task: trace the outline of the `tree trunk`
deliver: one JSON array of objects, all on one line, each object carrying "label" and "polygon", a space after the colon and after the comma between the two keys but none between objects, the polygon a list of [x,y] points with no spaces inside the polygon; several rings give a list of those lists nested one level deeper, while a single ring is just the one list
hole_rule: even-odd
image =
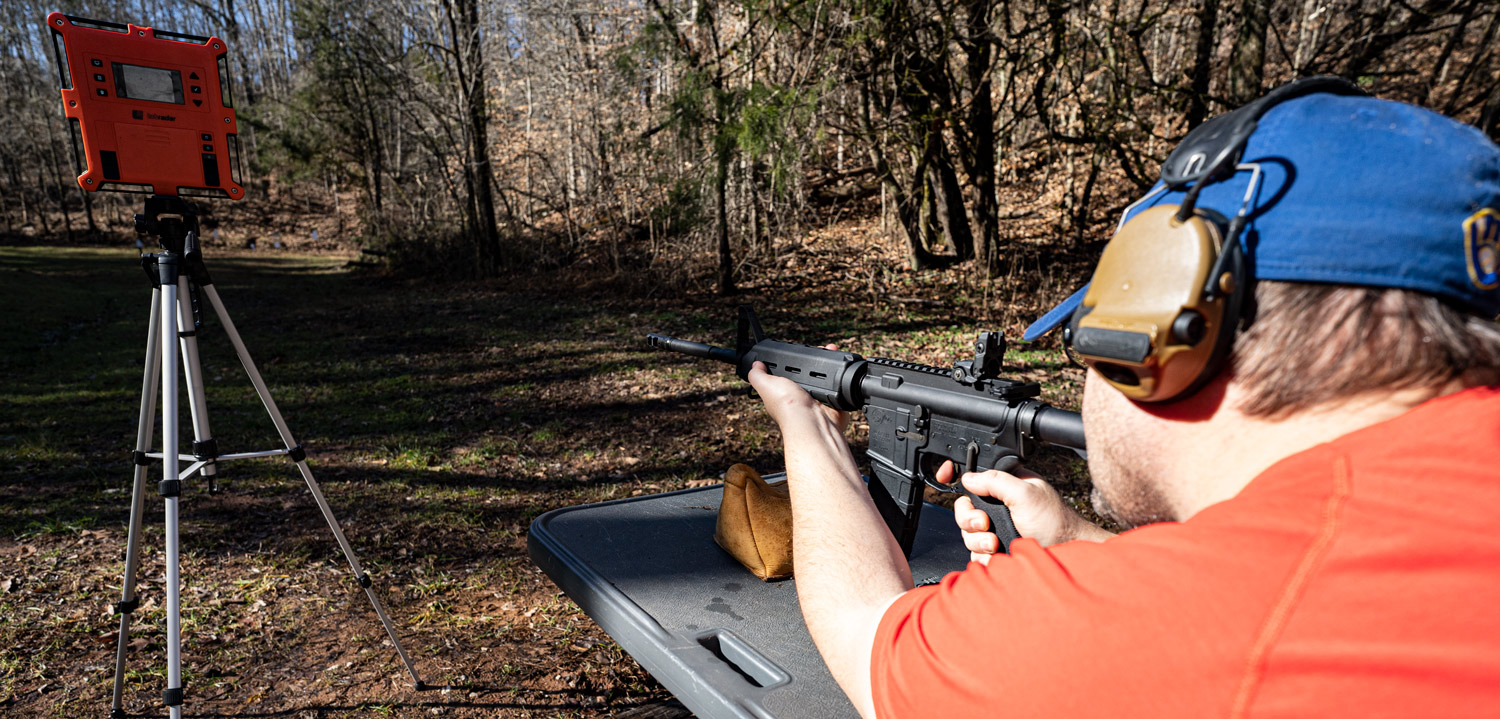
[{"label": "tree trunk", "polygon": [[67,240],[71,242],[75,239],[70,214],[66,205],[67,188],[63,178],[65,173],[61,170],[61,160],[58,153],[53,129],[53,125],[50,121],[47,125],[48,133],[48,148],[51,156],[54,178],[57,189],[57,202],[63,217]]},{"label": "tree trunk", "polygon": [[1496,83],[1482,110],[1476,126],[1490,137],[1492,141],[1500,142],[1500,83]]},{"label": "tree trunk", "polygon": [[1002,270],[995,178],[996,155],[995,118],[992,96],[991,68],[993,63],[993,45],[988,23],[993,0],[969,0],[966,6],[967,24],[963,46],[966,52],[966,72],[971,95],[967,120],[968,146],[959,148],[969,182],[966,189],[972,229],[977,237],[970,234],[968,248],[960,247],[959,260],[979,257],[989,277],[997,276]]},{"label": "tree trunk", "polygon": [[933,164],[941,138],[939,130],[931,126],[923,135],[922,147],[916,157],[912,173],[911,193],[907,198],[907,207],[904,212],[898,203],[898,211],[907,230],[910,252],[910,262],[914,270],[935,269],[945,264],[929,250],[933,243],[935,208],[934,188],[926,179]]},{"label": "tree trunk", "polygon": [[98,227],[94,215],[92,194],[79,188],[79,191],[85,207],[85,212],[87,220],[88,235],[90,239],[97,239],[99,235]]},{"label": "tree trunk", "polygon": [[945,240],[938,236],[943,233],[942,226],[946,226],[946,207],[939,209],[939,191],[937,186],[927,179],[933,174],[929,164],[927,172],[922,175],[920,180],[914,180],[913,191],[920,192],[919,213],[918,221],[921,239],[917,246],[925,250],[941,246]]},{"label": "tree trunk", "polygon": [[19,200],[21,211],[21,223],[23,227],[31,223],[31,210],[29,199],[30,193],[23,183],[23,175],[19,172],[20,158],[8,156],[3,158],[10,180],[10,185],[15,195]]},{"label": "tree trunk", "polygon": [[1073,224],[1074,243],[1081,245],[1088,227],[1092,206],[1092,196],[1100,170],[1101,159],[1097,150],[1091,154],[1089,172],[1086,178],[1079,200],[1075,205]]},{"label": "tree trunk", "polygon": [[381,180],[382,170],[378,151],[372,150],[367,153],[366,161],[367,187],[370,194],[374,211],[378,217],[383,209],[383,188]]},{"label": "tree trunk", "polygon": [[[896,209],[899,228],[910,250],[911,261],[914,269],[927,269],[935,264],[931,255],[922,245],[922,233],[920,227],[919,201],[907,193],[895,176],[880,144],[878,134],[873,129],[868,86],[862,84],[860,90],[860,110],[857,116],[861,132],[866,139],[867,150],[876,174]],[[920,187],[922,175],[918,173],[915,187]],[[919,163],[918,171],[925,173],[925,165]]]},{"label": "tree trunk", "polygon": [[41,224],[42,236],[50,238],[52,231],[49,216],[45,208],[47,194],[47,184],[45,174],[45,159],[39,157],[36,167],[37,175],[36,188],[40,191],[41,196],[35,209]]},{"label": "tree trunk", "polygon": [[1197,14],[1198,29],[1188,108],[1186,113],[1187,127],[1189,131],[1201,124],[1208,116],[1207,100],[1210,87],[1210,74],[1218,12],[1218,0],[1202,0]]},{"label": "tree trunk", "polygon": [[763,233],[760,208],[759,177],[757,162],[744,162],[743,172],[744,180],[744,192],[747,216],[747,228],[749,239],[749,251],[754,256],[762,256],[762,249],[770,249],[762,247]]},{"label": "tree trunk", "polygon": [[723,149],[717,149],[716,197],[717,221],[718,284],[717,291],[719,295],[726,296],[734,293],[733,267],[728,226],[729,221],[726,197],[728,176],[730,165],[730,153]]},{"label": "tree trunk", "polygon": [[974,239],[962,198],[962,191],[956,174],[945,152],[941,154],[929,173],[929,179],[935,193],[937,213],[947,242],[948,249],[960,261],[974,258]]},{"label": "tree trunk", "polygon": [[1241,21],[1231,55],[1228,79],[1228,97],[1236,108],[1261,96],[1265,56],[1265,45],[1268,26],[1269,0],[1244,0],[1241,6]]},{"label": "tree trunk", "polygon": [[485,73],[477,0],[455,0],[451,12],[455,45],[458,50],[457,68],[464,111],[464,120],[468,143],[468,163],[467,180],[474,224],[470,227],[476,252],[478,274],[483,277],[492,277],[498,274],[500,257],[499,238],[494,203],[493,180],[488,150]]}]

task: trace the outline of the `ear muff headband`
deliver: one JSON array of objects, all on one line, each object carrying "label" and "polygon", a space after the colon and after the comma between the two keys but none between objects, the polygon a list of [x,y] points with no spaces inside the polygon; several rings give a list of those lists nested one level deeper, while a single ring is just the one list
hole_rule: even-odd
[{"label": "ear muff headband", "polygon": [[[1239,214],[1229,221],[1213,210],[1195,207],[1201,188],[1235,175],[1247,143],[1263,115],[1278,104],[1310,94],[1366,95],[1365,91],[1341,78],[1324,76],[1299,80],[1279,88],[1233,112],[1215,117],[1189,134],[1169,156],[1161,170],[1163,190],[1186,191],[1181,204],[1150,207],[1123,224],[1104,251],[1088,291],[1069,323],[1064,339],[1088,366],[1125,395],[1139,402],[1168,402],[1194,393],[1216,375],[1229,355],[1253,281],[1241,237],[1249,216],[1250,190]],[[1258,167],[1250,182],[1258,181]]]}]

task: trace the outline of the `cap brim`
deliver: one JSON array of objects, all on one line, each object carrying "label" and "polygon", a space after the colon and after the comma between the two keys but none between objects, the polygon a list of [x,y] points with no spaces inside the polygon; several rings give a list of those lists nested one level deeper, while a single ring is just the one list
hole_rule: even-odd
[{"label": "cap brim", "polygon": [[1089,288],[1089,283],[1085,285],[1053,309],[1027,327],[1023,335],[1023,340],[1028,342],[1034,341],[1067,322],[1082,301]]}]

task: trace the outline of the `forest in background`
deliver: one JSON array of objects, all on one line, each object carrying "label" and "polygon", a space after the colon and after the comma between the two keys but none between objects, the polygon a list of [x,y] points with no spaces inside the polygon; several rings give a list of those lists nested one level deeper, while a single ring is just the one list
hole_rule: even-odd
[{"label": "forest in background", "polygon": [[1095,251],[1126,201],[1154,181],[1159,163],[1188,129],[1293,78],[1329,72],[1349,77],[1381,97],[1418,103],[1500,135],[1500,5],[1482,0],[1169,0],[1164,2],[1036,0],[490,0],[139,0],[39,3],[10,2],[0,44],[0,230],[10,243],[118,241],[128,236],[139,196],[80,191],[58,97],[57,71],[42,20],[49,11],[223,38],[229,45],[247,188],[252,197],[289,199],[337,218],[333,239],[381,252],[400,268],[498,277],[524,268],[581,266],[658,285],[734,291],[776,265],[781,247],[845,217],[871,217],[917,270],[968,262],[977,277],[1002,275],[1042,258]]}]

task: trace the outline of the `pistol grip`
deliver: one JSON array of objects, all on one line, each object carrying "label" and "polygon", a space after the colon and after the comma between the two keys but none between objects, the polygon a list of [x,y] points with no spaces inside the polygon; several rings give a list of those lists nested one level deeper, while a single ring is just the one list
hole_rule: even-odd
[{"label": "pistol grip", "polygon": [[1000,539],[1000,552],[1009,553],[1009,545],[1020,536],[1015,527],[1008,509],[1005,505],[994,497],[977,495],[962,486],[960,481],[961,492],[966,496],[970,498],[974,506],[982,511],[990,518],[990,530]]},{"label": "pistol grip", "polygon": [[[999,540],[1000,551],[1008,554],[1011,543],[1020,536],[1015,527],[1008,508],[999,500],[993,497],[978,495],[972,492],[959,480],[956,485],[963,495],[969,497],[974,506],[986,514],[990,521],[990,531],[994,533]],[[993,469],[1011,473],[1021,464],[1019,456],[1006,456],[997,461]],[[971,445],[971,450],[968,455],[964,472],[975,472],[976,448]]]}]

